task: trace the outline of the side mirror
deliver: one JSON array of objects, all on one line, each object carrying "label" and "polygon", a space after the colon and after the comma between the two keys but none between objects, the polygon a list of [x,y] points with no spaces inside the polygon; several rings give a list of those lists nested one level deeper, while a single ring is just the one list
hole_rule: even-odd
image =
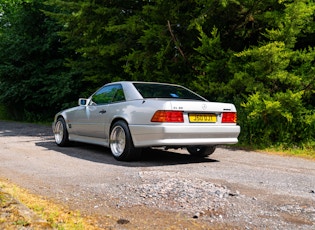
[{"label": "side mirror", "polygon": [[79,98],[78,103],[79,106],[86,106],[87,102],[87,99],[83,98]]}]

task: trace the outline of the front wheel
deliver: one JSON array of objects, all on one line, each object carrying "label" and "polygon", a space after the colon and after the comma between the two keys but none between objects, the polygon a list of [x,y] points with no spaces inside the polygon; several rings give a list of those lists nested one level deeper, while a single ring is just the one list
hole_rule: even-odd
[{"label": "front wheel", "polygon": [[123,121],[118,121],[113,124],[113,125],[111,129],[110,136],[110,147],[112,154],[116,160],[123,161],[129,161],[134,160],[140,156],[141,154],[141,149],[138,149],[134,147],[130,132],[127,124]]},{"label": "front wheel", "polygon": [[199,157],[206,157],[210,155],[216,150],[216,146],[190,146],[186,148],[188,149],[187,150],[191,155]]},{"label": "front wheel", "polygon": [[58,118],[55,124],[54,131],[54,135],[55,141],[57,145],[63,147],[63,146],[67,146],[69,143],[69,137],[67,129],[65,120],[64,119],[60,117],[61,118]]}]

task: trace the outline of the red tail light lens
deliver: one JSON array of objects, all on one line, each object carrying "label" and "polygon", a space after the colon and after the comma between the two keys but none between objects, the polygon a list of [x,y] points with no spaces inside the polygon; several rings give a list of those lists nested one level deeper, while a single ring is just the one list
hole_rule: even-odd
[{"label": "red tail light lens", "polygon": [[151,120],[151,122],[184,122],[183,113],[184,112],[178,111],[170,111],[158,110],[160,111],[156,111]]},{"label": "red tail light lens", "polygon": [[237,113],[235,112],[225,112],[223,113],[222,114],[222,123],[236,123],[237,121]]}]

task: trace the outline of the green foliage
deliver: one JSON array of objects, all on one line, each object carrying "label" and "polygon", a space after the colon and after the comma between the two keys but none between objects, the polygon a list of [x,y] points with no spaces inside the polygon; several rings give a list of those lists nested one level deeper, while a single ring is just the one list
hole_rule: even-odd
[{"label": "green foliage", "polygon": [[196,42],[193,40],[194,32],[188,30],[191,18],[191,11],[195,6],[194,1],[158,1],[145,4],[137,16],[141,29],[136,35],[136,45],[131,50],[122,60],[125,60],[124,71],[130,75],[133,80],[145,80],[149,81],[154,79],[155,81],[180,82],[186,86],[190,80],[193,74],[193,63],[190,62],[190,58],[193,52],[193,44]]},{"label": "green foliage", "polygon": [[303,105],[302,96],[302,92],[294,93],[289,90],[287,92],[281,93],[277,93],[271,97],[270,95],[257,93],[249,96],[246,103],[240,104],[245,108],[242,110],[246,116],[246,121],[244,118],[242,127],[245,131],[246,137],[246,141],[252,144],[264,146],[274,145],[276,143],[281,143],[285,146],[293,146],[311,141],[314,136],[314,114],[310,111],[306,110]]},{"label": "green foliage", "polygon": [[116,2],[106,1],[71,1],[49,0],[47,4],[58,8],[58,12],[45,12],[49,15],[57,19],[63,29],[59,33],[63,38],[66,46],[72,50],[72,55],[68,56],[66,60],[66,64],[74,73],[78,73],[79,80],[83,82],[86,89],[85,95],[87,95],[95,90],[99,86],[108,82],[127,78],[122,68],[125,62],[119,59],[127,53],[134,43],[134,35],[131,33],[136,33],[138,27],[135,21],[132,22],[132,26],[126,25],[127,20],[134,15],[140,3],[136,2],[114,1]]},{"label": "green foliage", "polygon": [[0,120],[5,120],[9,119],[9,118],[6,107],[2,105],[0,105]]},{"label": "green foliage", "polygon": [[314,33],[314,3],[300,1],[287,4],[282,17],[278,16],[278,20],[272,29],[266,29],[265,35],[269,40],[264,42],[261,46],[254,47],[235,54],[236,58],[231,62],[231,67],[234,71],[234,77],[229,83],[235,92],[240,91],[243,93],[241,107],[239,111],[241,114],[241,123],[243,132],[241,138],[242,141],[264,146],[280,144],[284,146],[290,147],[298,145],[302,146],[313,141],[315,136],[314,127],[315,122],[314,117],[314,69],[315,55],[313,47],[306,47],[303,49],[298,49],[299,39],[310,36]]},{"label": "green foliage", "polygon": [[54,113],[62,107],[62,100],[71,93],[71,79],[64,73],[63,58],[61,47],[60,39],[56,32],[60,29],[56,25],[54,21],[46,17],[41,10],[43,6],[41,0],[27,1],[9,1],[2,4],[3,14],[1,18],[0,37],[0,92],[0,102],[5,105],[10,115],[14,119],[19,119],[32,121],[36,120],[51,119]]},{"label": "green foliage", "polygon": [[212,101],[234,102],[238,109],[239,123],[243,129],[239,140],[243,143],[265,146],[314,146],[315,132],[314,110],[315,104],[315,39],[315,3],[311,0],[290,1],[286,0],[277,1],[229,0],[188,0],[182,1],[152,0],[148,1],[54,0],[3,0],[0,4],[0,86],[0,101],[13,116],[21,119],[36,120],[51,116],[59,108],[66,107],[79,96],[87,96],[102,84],[118,80],[137,80],[170,82],[182,84],[191,88]]},{"label": "green foliage", "polygon": [[[199,40],[201,43],[201,45],[195,49],[198,53],[195,58],[194,62],[199,64],[195,68],[197,74],[198,74],[196,78],[192,80],[191,86],[196,89],[201,94],[207,95],[208,98],[213,101],[222,100],[222,101],[227,100],[229,95],[230,91],[226,86],[230,79],[230,74],[227,65],[231,52],[225,51],[222,48],[222,44],[218,30],[215,26],[211,32],[211,36],[207,36],[200,25],[198,23],[196,26],[200,34]],[[220,89],[221,94],[218,94],[218,89]]]},{"label": "green foliage", "polygon": [[[314,43],[310,38],[314,36],[314,10],[315,4],[311,1],[278,2],[242,1],[225,1],[212,7],[215,2],[202,1],[204,8],[209,10],[202,14],[191,24],[199,33],[199,46],[195,47],[196,53],[194,57],[196,76],[192,81],[192,87],[200,93],[205,93],[210,100],[229,101],[234,102],[238,108],[239,123],[242,128],[240,142],[260,146],[280,145],[285,146],[304,146],[314,140],[314,53]],[[222,12],[221,16],[213,17],[216,12]]]}]

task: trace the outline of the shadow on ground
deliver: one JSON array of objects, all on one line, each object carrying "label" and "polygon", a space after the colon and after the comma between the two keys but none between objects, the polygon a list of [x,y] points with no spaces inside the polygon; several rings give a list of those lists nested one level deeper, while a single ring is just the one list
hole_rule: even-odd
[{"label": "shadow on ground", "polygon": [[60,147],[55,144],[51,127],[47,125],[43,125],[27,123],[0,121],[0,136],[23,136],[38,137],[38,141],[34,141],[37,146],[41,147],[73,157],[95,162],[131,167],[145,167],[158,166],[199,163],[215,163],[219,161],[210,158],[205,158],[195,157],[190,155],[184,151],[180,151],[172,149],[166,151],[162,149],[155,149],[147,148],[143,150],[142,156],[138,161],[132,162],[121,162],[114,159],[109,149],[101,146],[78,143],[74,143],[68,147]]}]

